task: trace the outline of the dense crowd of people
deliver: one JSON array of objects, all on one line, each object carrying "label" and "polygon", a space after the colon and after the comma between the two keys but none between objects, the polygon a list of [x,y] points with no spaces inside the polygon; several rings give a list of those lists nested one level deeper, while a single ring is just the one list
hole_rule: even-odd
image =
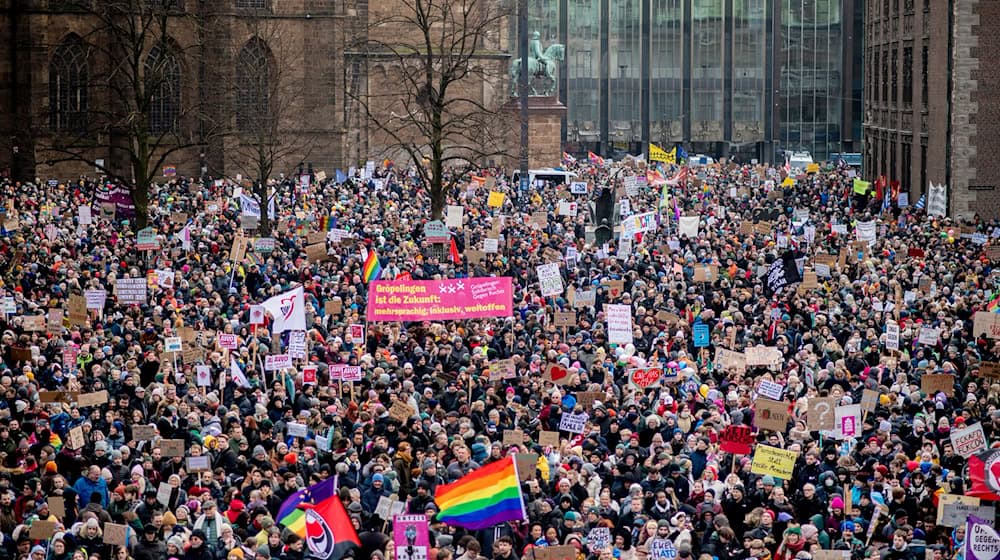
[{"label": "dense crowd of people", "polygon": [[[975,312],[990,310],[998,278],[990,256],[1000,225],[983,220],[961,223],[927,213],[893,191],[858,190],[847,166],[826,166],[810,174],[757,165],[651,166],[632,160],[612,164],[567,163],[587,192],[542,182],[522,192],[500,168],[447,179],[447,204],[464,206],[461,227],[450,228],[455,249],[431,247],[423,235],[432,203],[426,188],[403,166],[379,165],[372,176],[273,183],[273,249],[252,241],[261,234],[240,229],[249,187],[230,180],[171,180],[150,194],[149,214],[158,247],[139,251],[134,217],[99,199],[108,181],[2,183],[6,203],[0,247],[4,312],[0,342],[0,558],[41,560],[296,559],[308,556],[302,537],[282,526],[278,510],[290,494],[332,476],[362,543],[357,558],[396,558],[381,498],[402,502],[406,512],[429,516],[433,560],[535,560],[547,546],[575,546],[574,560],[809,559],[828,551],[897,560],[962,558],[966,525],[939,518],[941,495],[966,493],[969,475],[950,433],[980,422],[988,444],[1000,436],[1000,381],[980,375],[981,363],[998,361],[997,340],[973,331]],[[380,258],[382,280],[510,276],[514,286],[512,318],[367,324],[363,253],[372,249]],[[520,471],[527,519],[480,531],[465,531],[436,520],[435,489],[512,453],[535,453],[533,468]],[[290,335],[251,323],[251,306],[302,285],[309,314],[305,356],[281,371],[264,370],[265,357],[286,351]],[[750,454],[723,451],[724,432],[733,425],[749,428],[755,449],[765,445],[795,452],[794,470],[788,478],[759,473]],[[852,436],[817,430],[808,401],[834,397],[837,405],[862,404],[866,389],[877,391]],[[784,429],[760,428],[759,395],[764,382],[778,384],[788,418]],[[633,316],[632,343],[610,343],[605,304],[627,304]],[[769,282],[774,261],[797,259],[802,279],[774,290]],[[116,280],[149,277],[145,304],[122,303]],[[558,261],[564,292],[542,296],[536,266]],[[605,189],[615,194],[610,240],[602,243],[595,211]],[[760,367],[730,359],[760,345],[776,348],[781,359]],[[656,227],[623,235],[617,219],[655,211]],[[108,298],[81,321],[71,306],[96,288]],[[661,367],[664,381],[644,388],[631,381],[633,369]],[[331,381],[331,366],[360,365],[360,382]],[[558,431],[564,415],[587,413],[582,433]],[[922,377],[951,373],[954,385],[927,393]],[[858,226],[874,223],[875,240],[858,244]],[[497,363],[512,358],[516,376],[496,376]],[[326,258],[306,257],[317,240],[327,246]],[[412,417],[389,414],[397,401],[411,406]],[[491,191],[506,195],[499,208],[486,204]],[[222,348],[219,335],[236,335],[236,348]],[[165,350],[174,337],[183,337],[183,352]],[[552,367],[564,368],[569,378],[554,383]],[[306,425],[306,436],[289,434],[288,425]],[[49,309],[65,309],[67,317],[49,321]],[[594,302],[578,306],[577,297],[592,290]],[[554,316],[568,312],[573,320],[557,327]],[[315,382],[302,376],[306,365],[316,366]],[[484,253],[487,239],[498,239],[497,252]],[[889,336],[898,336],[898,351],[886,347]]]}]

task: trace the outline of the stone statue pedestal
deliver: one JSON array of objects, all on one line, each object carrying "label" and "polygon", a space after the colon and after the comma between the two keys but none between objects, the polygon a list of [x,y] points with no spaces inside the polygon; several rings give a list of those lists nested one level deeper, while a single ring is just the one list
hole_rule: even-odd
[{"label": "stone statue pedestal", "polygon": [[[556,96],[528,96],[529,157],[529,168],[534,169],[560,166],[562,158],[561,130],[562,120],[566,117],[567,109]],[[507,162],[508,167],[516,168],[519,164],[520,128],[520,98],[512,97],[503,107],[504,113],[510,114],[510,137],[508,143],[510,156]]]}]

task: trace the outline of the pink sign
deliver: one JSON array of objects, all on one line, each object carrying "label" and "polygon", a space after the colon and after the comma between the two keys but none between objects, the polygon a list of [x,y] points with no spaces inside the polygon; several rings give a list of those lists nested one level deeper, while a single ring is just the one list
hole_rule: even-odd
[{"label": "pink sign", "polygon": [[429,540],[428,521],[424,515],[395,515],[393,521],[393,536],[394,544],[398,547],[429,547]]},{"label": "pink sign", "polygon": [[513,313],[511,277],[484,277],[451,279],[432,281],[375,281],[369,284],[367,314],[367,320],[373,322],[420,321],[485,318],[490,317],[510,317]]}]

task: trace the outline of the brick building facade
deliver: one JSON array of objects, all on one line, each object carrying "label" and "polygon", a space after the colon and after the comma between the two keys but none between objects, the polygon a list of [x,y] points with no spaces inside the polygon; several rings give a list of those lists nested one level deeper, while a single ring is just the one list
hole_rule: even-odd
[{"label": "brick building facade", "polygon": [[995,94],[1000,86],[1000,66],[983,62],[995,60],[1000,52],[1000,37],[986,22],[998,21],[1000,3],[980,0],[869,0],[866,4],[865,32],[864,141],[864,172],[867,178],[885,177],[899,182],[902,190],[910,193],[911,204],[927,191],[929,182],[949,185],[949,215],[1000,218],[1000,163],[998,159],[1000,128],[1000,101]]},{"label": "brick building facade", "polygon": [[[300,163],[328,171],[356,164],[347,160],[344,101],[345,84],[364,78],[346,64],[345,45],[356,43],[366,30],[367,0],[170,0],[176,9],[169,33],[172,48],[195,54],[170,69],[173,84],[150,113],[150,126],[176,126],[187,147],[164,160],[163,167],[174,167],[178,175],[253,176],[244,148],[248,141],[241,133],[241,115],[276,101],[278,90],[264,103],[237,85],[255,63],[272,82],[280,78],[291,95],[281,97],[286,105],[280,113],[283,141],[294,148],[280,155],[273,174],[295,172]],[[101,2],[106,0],[0,0],[0,169],[20,179],[95,175],[93,163],[65,161],[43,148],[49,140],[75,126],[83,114],[106,105],[95,83],[107,75],[108,62],[84,45],[94,38],[95,18],[77,6],[80,2]],[[115,149],[97,148],[89,156],[117,170],[128,170],[128,159]],[[198,113],[186,110],[197,103]]]}]

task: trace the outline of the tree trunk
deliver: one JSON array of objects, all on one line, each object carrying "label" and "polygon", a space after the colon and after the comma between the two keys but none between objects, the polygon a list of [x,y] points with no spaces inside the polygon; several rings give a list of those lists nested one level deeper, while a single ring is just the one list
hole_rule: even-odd
[{"label": "tree trunk", "polygon": [[[431,163],[431,183],[430,187],[431,203],[431,220],[442,220],[444,215],[445,202],[446,196],[443,178],[443,151],[440,147],[440,142],[435,141],[432,146]],[[441,136],[436,133],[435,137]]]},{"label": "tree trunk", "polygon": [[133,221],[133,229],[136,231],[147,227],[149,222],[149,182],[142,179],[138,179],[132,192],[132,197],[136,215]]},{"label": "tree trunk", "polygon": [[257,231],[261,237],[271,237],[272,226],[269,215],[268,208],[268,198],[267,187],[264,181],[257,181],[255,185],[254,193],[260,202],[260,217]]}]

